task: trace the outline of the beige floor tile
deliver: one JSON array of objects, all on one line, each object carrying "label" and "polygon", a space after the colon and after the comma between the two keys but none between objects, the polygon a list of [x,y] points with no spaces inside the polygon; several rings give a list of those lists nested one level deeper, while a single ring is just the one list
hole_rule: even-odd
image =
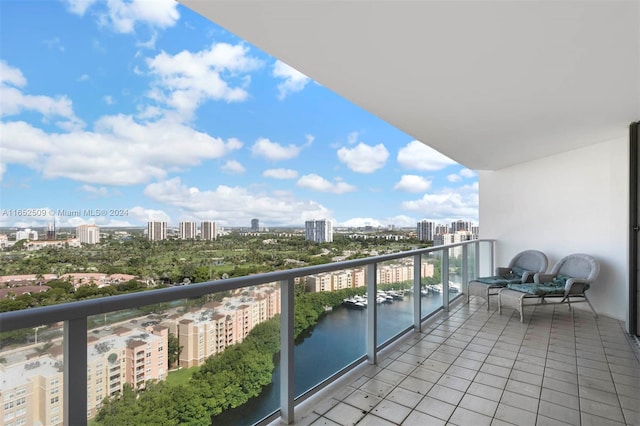
[{"label": "beige floor tile", "polygon": [[385,399],[399,404],[410,408],[414,408],[422,399],[425,395],[423,394],[406,389],[402,387],[396,387]]},{"label": "beige floor tile", "polygon": [[614,421],[597,416],[587,413],[581,413],[581,426],[623,426],[626,424],[620,422]]},{"label": "beige floor tile", "polygon": [[427,396],[416,406],[416,410],[434,417],[438,418],[442,420],[447,421],[455,409],[457,405],[450,404],[434,398]]},{"label": "beige floor tile", "polygon": [[577,396],[554,390],[546,388],[542,388],[541,395],[540,399],[546,401],[562,406],[570,408],[577,410],[579,409],[579,399]]},{"label": "beige floor tile", "polygon": [[360,390],[356,390],[343,400],[343,402],[360,409],[368,412],[383,399]]},{"label": "beige floor tile", "polygon": [[534,384],[522,382],[510,379],[509,380],[505,388],[506,391],[514,392],[517,393],[536,398],[540,397],[541,387]]},{"label": "beige floor tile", "polygon": [[559,420],[562,422],[577,426],[580,425],[580,412],[576,410],[563,406],[557,405],[547,401],[542,400],[539,405],[538,413],[546,417]]},{"label": "beige floor tile", "polygon": [[462,398],[465,393],[451,388],[435,384],[427,394],[429,396],[436,399],[446,402],[450,404],[457,405]]},{"label": "beige floor tile", "polygon": [[351,425],[355,425],[359,420],[363,418],[365,414],[359,409],[345,403],[341,402],[334,407],[322,416],[344,426]]},{"label": "beige floor tile", "polygon": [[536,421],[537,414],[531,412],[507,405],[503,404],[499,404],[494,418],[518,425],[523,426],[531,426],[535,425]]},{"label": "beige floor tile", "polygon": [[432,416],[426,414],[419,411],[412,411],[402,424],[404,426],[442,426],[446,425],[446,422],[442,420]]},{"label": "beige floor tile", "polygon": [[471,383],[472,381],[461,378],[445,373],[436,384],[440,385],[455,389],[459,391],[465,392]]},{"label": "beige floor tile", "polygon": [[615,406],[596,401],[580,398],[580,406],[581,412],[590,414],[601,417],[618,422],[624,422],[624,417],[621,409],[619,406]]},{"label": "beige floor tile", "polygon": [[475,382],[473,382],[467,390],[467,394],[478,396],[492,401],[499,402],[501,398],[503,391],[504,390],[500,389]]},{"label": "beige floor tile", "polygon": [[393,423],[398,424],[402,422],[409,414],[411,412],[411,408],[404,406],[392,401],[385,399],[373,408],[369,413],[387,420]]},{"label": "beige floor tile", "polygon": [[486,416],[476,412],[468,410],[459,406],[454,412],[448,422],[455,425],[464,426],[470,425],[479,426],[489,426],[493,420],[492,417]]},{"label": "beige floor tile", "polygon": [[462,399],[459,404],[459,406],[468,410],[472,411],[488,416],[493,417],[498,406],[498,402],[487,399],[467,393]]},{"label": "beige floor tile", "polygon": [[539,399],[537,398],[521,394],[509,391],[505,391],[502,396],[500,403],[535,413],[538,411]]}]

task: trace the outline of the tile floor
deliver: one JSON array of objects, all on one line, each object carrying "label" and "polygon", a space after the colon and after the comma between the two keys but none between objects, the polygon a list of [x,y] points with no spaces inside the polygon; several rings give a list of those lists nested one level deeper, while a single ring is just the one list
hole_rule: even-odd
[{"label": "tile floor", "polygon": [[302,425],[540,425],[640,425],[640,352],[635,341],[629,339],[619,321],[604,317],[594,318],[590,312],[579,309],[568,310],[566,305],[531,307],[525,310],[525,323],[520,323],[518,313],[509,309],[500,314],[495,310],[487,311],[483,299],[472,299],[470,304],[460,302],[427,323],[421,333],[412,333],[380,355],[378,364],[361,366],[347,376],[296,408],[295,425]]}]

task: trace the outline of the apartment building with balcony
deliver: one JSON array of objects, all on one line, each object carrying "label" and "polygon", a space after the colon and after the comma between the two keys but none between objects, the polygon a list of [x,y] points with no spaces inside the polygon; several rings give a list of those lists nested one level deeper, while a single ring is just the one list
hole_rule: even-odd
[{"label": "apartment building with balcony", "polygon": [[0,423],[4,425],[31,425],[35,424],[52,425],[63,425],[62,407],[64,402],[62,385],[63,381],[62,362],[48,355],[44,356],[28,359],[5,366],[4,363],[0,363],[0,394],[2,398],[0,402]]},{"label": "apartment building with balcony", "polygon": [[225,299],[221,302],[207,303],[202,307],[183,314],[174,314],[160,323],[167,328],[169,332],[177,336],[182,347],[179,359],[179,365],[184,368],[202,365],[208,357],[221,352],[228,346],[242,342],[253,328],[258,324],[271,318],[280,313],[280,290],[277,285],[267,284],[258,288],[252,289],[242,296],[236,295]]}]

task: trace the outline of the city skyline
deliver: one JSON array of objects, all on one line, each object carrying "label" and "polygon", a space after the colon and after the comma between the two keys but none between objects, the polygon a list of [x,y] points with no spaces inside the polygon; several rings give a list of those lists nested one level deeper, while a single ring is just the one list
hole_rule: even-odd
[{"label": "city skyline", "polygon": [[93,224],[101,226],[143,226],[149,221],[178,222],[212,220],[222,227],[243,227],[256,217],[263,227],[299,226],[314,218],[329,218],[336,227],[383,226],[413,227],[424,218],[446,223],[459,219],[478,221],[478,184],[476,174],[340,97],[290,67],[171,0],[158,1],[153,14],[145,13],[137,1],[78,1],[42,2],[9,0],[2,5],[0,60],[0,174],[4,209],[10,214],[0,216],[0,226],[41,227],[53,218],[49,215],[21,216],[13,213],[22,210],[69,213],[55,216],[58,226]]}]

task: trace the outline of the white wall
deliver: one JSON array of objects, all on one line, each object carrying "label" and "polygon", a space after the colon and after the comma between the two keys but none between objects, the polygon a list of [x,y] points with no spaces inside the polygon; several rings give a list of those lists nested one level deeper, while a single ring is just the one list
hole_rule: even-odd
[{"label": "white wall", "polygon": [[[581,252],[597,257],[601,267],[600,276],[587,294],[598,313],[621,320],[627,320],[628,302],[628,219],[629,167],[628,136],[614,140],[500,170],[479,172],[480,196],[480,238],[497,239],[496,265],[505,265],[515,253],[529,248],[542,250],[549,258],[549,268],[564,255]],[[581,308],[589,308],[584,304],[579,304]]]}]

